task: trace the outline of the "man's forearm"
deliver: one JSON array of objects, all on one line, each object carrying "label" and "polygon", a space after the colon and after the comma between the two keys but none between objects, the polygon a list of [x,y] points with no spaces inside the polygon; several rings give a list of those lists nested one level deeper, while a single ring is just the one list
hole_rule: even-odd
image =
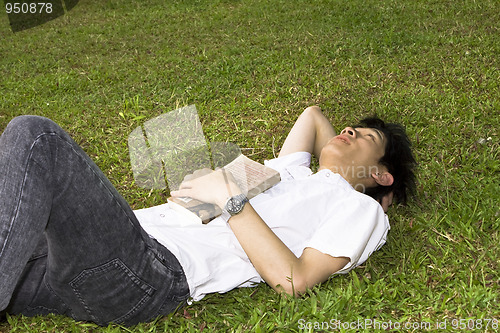
[{"label": "man's forearm", "polygon": [[[290,250],[274,233],[260,217],[250,204],[246,204],[242,212],[230,218],[228,222],[237,239],[252,263],[263,279],[274,289],[279,292],[285,292],[289,294],[294,294],[303,290],[294,290],[294,273],[299,270],[300,260]],[[297,289],[304,289],[301,285],[296,285]]]}]

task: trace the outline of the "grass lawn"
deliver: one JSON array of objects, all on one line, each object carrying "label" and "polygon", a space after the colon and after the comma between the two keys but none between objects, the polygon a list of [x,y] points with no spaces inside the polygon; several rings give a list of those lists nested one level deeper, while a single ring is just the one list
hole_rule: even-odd
[{"label": "grass lawn", "polygon": [[408,206],[390,208],[391,229],[387,244],[360,267],[344,276],[336,276],[301,299],[290,299],[276,295],[267,285],[236,290],[223,295],[211,295],[173,315],[128,329],[113,324],[106,328],[57,316],[27,318],[13,315],[0,325],[0,332],[92,332],[235,331],[239,332],[374,331],[400,327],[402,331],[431,331],[445,327],[448,332],[467,327],[475,331],[494,331],[500,319],[499,236],[500,212],[499,204],[500,32],[500,2],[496,0],[399,0],[254,0],[194,0],[178,1],[82,0],[64,16],[37,27],[15,33],[10,30],[7,15],[0,15],[0,131],[16,115],[33,114],[48,116],[65,128],[96,162],[135,209],[163,203],[168,192],[143,190],[135,186],[128,155],[127,135],[145,121],[181,106],[196,104],[207,140],[235,142],[256,160],[274,157],[297,116],[309,105],[319,104],[338,130],[374,112],[387,120],[404,123],[413,141],[419,165],[418,198]]}]

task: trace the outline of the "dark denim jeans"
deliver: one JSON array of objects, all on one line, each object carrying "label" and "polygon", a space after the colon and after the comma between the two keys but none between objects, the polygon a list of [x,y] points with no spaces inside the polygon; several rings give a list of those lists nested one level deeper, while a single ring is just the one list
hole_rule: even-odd
[{"label": "dark denim jeans", "polygon": [[5,310],[9,313],[31,315],[53,313],[67,315],[78,320],[87,320],[102,325],[112,322],[130,325],[150,320],[173,311],[189,297],[189,290],[183,270],[175,256],[167,249],[148,236],[140,226],[132,210],[100,170],[74,141],[57,125],[49,119],[33,116],[20,116],[11,121],[0,138],[0,310]]}]

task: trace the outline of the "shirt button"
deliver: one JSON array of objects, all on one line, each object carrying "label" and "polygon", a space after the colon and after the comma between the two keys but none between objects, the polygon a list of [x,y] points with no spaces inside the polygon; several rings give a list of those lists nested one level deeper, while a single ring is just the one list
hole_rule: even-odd
[{"label": "shirt button", "polygon": [[330,177],[330,172],[327,172],[326,175],[326,177]]},{"label": "shirt button", "polygon": [[160,214],[160,217],[164,218],[166,216],[164,214]]}]

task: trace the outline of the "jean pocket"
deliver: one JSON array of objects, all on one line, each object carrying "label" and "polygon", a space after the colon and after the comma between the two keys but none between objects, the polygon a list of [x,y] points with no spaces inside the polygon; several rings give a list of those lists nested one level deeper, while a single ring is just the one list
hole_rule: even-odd
[{"label": "jean pocket", "polygon": [[147,303],[152,297],[156,291],[153,287],[142,280],[119,259],[114,259],[100,266],[82,271],[77,277],[70,282],[70,285],[85,308],[92,321],[102,325],[110,322],[121,323],[138,313]]}]

